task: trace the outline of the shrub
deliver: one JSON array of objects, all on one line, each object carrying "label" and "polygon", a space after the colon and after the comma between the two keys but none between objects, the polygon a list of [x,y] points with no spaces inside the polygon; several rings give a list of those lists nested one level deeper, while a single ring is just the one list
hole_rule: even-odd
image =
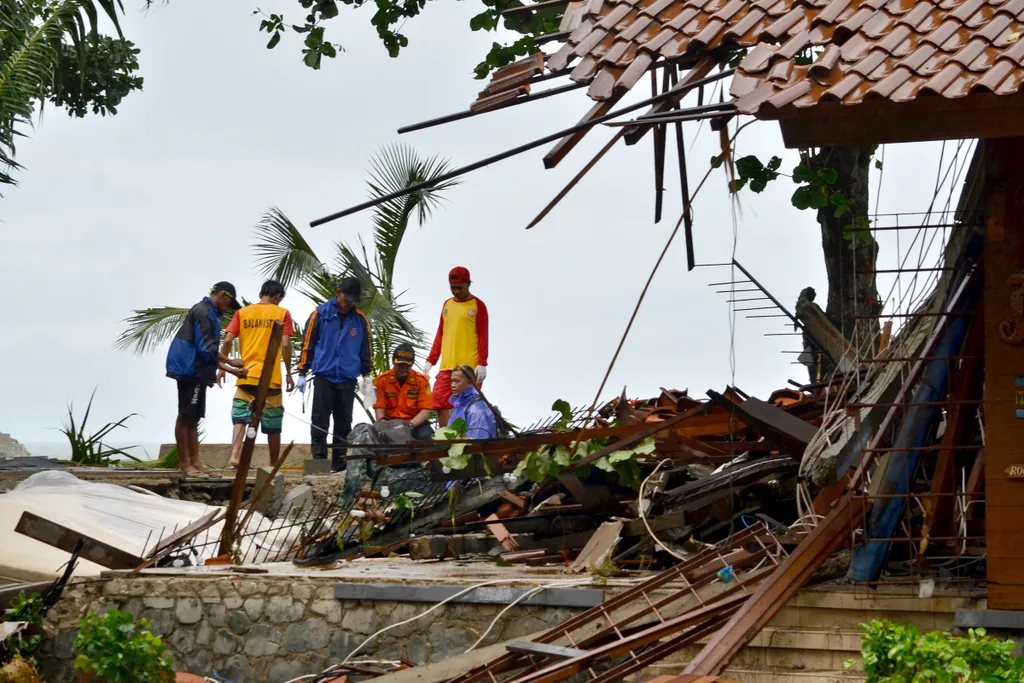
[{"label": "shrub", "polygon": [[100,617],[91,612],[80,624],[80,630],[74,644],[74,651],[77,655],[74,665],[75,669],[89,679],[109,683],[162,683],[174,681],[175,677],[170,658],[164,657],[165,649],[161,639],[150,632],[151,623],[144,619],[134,622],[131,614],[113,609]]},{"label": "shrub", "polygon": [[[913,626],[881,620],[861,625],[863,666],[868,683],[984,683],[1007,682],[1024,683],[1024,658],[1013,658],[1014,641],[1002,641],[987,635],[984,629],[972,629],[962,638],[946,632],[934,631],[923,635]],[[846,662],[847,669],[853,665],[853,659]]]}]

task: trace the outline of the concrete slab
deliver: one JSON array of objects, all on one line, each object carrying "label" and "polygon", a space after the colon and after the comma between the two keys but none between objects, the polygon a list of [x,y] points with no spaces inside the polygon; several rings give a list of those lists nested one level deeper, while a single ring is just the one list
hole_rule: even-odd
[{"label": "concrete slab", "polygon": [[464,586],[417,586],[386,584],[340,583],[335,586],[335,597],[339,600],[391,601],[435,604],[446,601],[453,603],[510,605],[514,603],[529,606],[592,608],[604,602],[604,591],[584,588],[550,588],[530,597],[526,597],[533,589],[516,588],[504,586],[488,586],[475,588],[467,591]]}]

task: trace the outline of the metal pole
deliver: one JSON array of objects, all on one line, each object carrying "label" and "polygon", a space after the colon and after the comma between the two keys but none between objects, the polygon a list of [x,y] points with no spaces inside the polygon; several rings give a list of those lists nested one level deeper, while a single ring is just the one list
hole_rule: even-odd
[{"label": "metal pole", "polygon": [[310,227],[316,227],[332,221],[419,191],[530,150],[613,119],[625,114],[664,100],[680,96],[690,90],[732,75],[736,69],[729,69],[714,75],[706,77],[612,112],[578,124],[473,163],[453,170],[434,179],[414,184],[402,189],[315,220],[310,223]]},{"label": "metal pole", "polygon": [[238,512],[245,489],[249,467],[254,449],[256,428],[260,423],[269,391],[274,370],[279,362],[278,356],[282,339],[283,325],[282,321],[275,321],[272,330],[251,415],[234,480],[231,499],[226,509],[221,541],[218,555],[227,555],[230,551],[233,542]]}]

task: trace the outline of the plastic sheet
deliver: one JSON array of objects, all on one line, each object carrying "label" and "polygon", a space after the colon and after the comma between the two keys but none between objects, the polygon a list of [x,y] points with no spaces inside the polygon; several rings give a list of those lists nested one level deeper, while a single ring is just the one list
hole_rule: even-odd
[{"label": "plastic sheet", "polygon": [[[33,581],[46,580],[57,577],[70,554],[13,531],[23,512],[28,511],[140,557],[146,548],[152,548],[157,540],[219,508],[199,503],[169,499],[161,496],[139,493],[118,485],[84,481],[65,471],[43,471],[28,477],[9,493],[0,495],[0,578]],[[105,568],[82,560],[74,575],[81,576],[98,575]],[[216,547],[211,545],[192,557],[192,562],[198,564],[215,553]],[[255,513],[247,526],[247,531],[269,526],[261,515]],[[292,534],[281,533],[275,544],[283,551],[293,541]],[[209,531],[209,538],[219,537],[223,524],[218,524]],[[252,556],[255,548],[246,553]]]}]

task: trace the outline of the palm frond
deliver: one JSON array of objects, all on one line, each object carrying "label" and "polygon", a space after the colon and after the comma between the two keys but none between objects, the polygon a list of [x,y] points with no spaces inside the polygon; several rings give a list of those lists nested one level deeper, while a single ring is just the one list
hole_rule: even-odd
[{"label": "palm frond", "polygon": [[336,266],[343,276],[355,277],[360,281],[363,292],[363,299],[358,307],[367,317],[376,336],[381,330],[388,330],[393,343],[409,343],[419,350],[424,348],[426,336],[406,315],[412,308],[398,302],[390,288],[389,278],[384,276],[384,262],[376,252],[371,256],[360,238],[358,250],[343,243],[337,243]]},{"label": "palm frond", "polygon": [[[415,213],[421,226],[442,200],[441,193],[457,185],[460,181],[453,179],[444,181],[379,205],[373,210],[374,238],[376,249],[384,265],[382,272],[387,288],[390,284],[398,252],[411,218]],[[375,199],[407,188],[414,184],[431,181],[452,169],[450,161],[435,156],[424,161],[411,146],[399,143],[384,148],[370,160],[369,196]]]},{"label": "palm frond", "polygon": [[30,126],[37,102],[42,102],[55,83],[55,71],[65,44],[71,44],[80,56],[80,64],[85,65],[85,42],[96,35],[99,19],[97,4],[114,24],[120,34],[118,11],[124,11],[119,0],[66,0],[40,8],[40,3],[18,0],[0,3],[0,41],[4,44],[0,59],[0,183],[15,184],[11,172],[19,167],[15,160],[15,138],[22,135],[18,128]]},{"label": "palm frond", "polygon": [[329,278],[329,273],[298,229],[286,215],[276,207],[272,207],[263,214],[255,229],[257,240],[253,247],[256,254],[256,262],[257,270],[262,276],[271,277],[281,282],[287,289],[301,282],[306,288],[320,289],[316,284],[320,278]]},{"label": "palm frond", "polygon": [[188,312],[188,308],[168,307],[160,307],[134,311],[132,316],[125,319],[126,327],[115,343],[115,348],[122,350],[127,350],[140,355],[147,353],[173,337],[181,326]]}]

